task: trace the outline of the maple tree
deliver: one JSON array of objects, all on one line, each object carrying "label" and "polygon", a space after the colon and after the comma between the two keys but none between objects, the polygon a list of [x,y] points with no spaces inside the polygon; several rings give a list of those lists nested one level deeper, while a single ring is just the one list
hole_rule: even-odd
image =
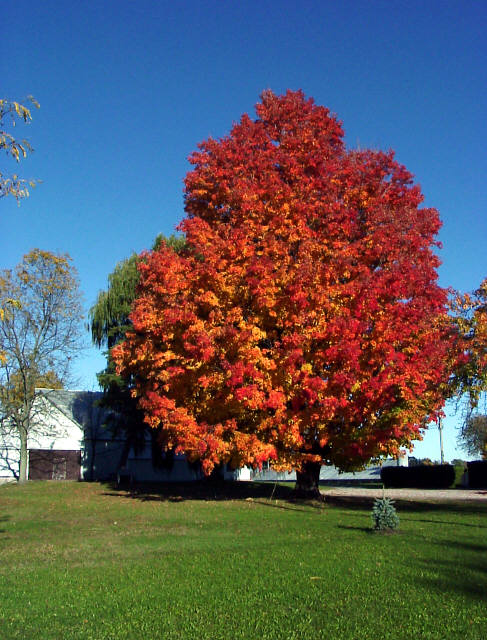
[{"label": "maple tree", "polygon": [[165,445],[200,461],[207,474],[219,463],[258,466],[267,460],[277,470],[294,469],[298,471],[298,489],[316,495],[320,465],[331,463],[344,470],[357,469],[373,458],[399,454],[399,449],[420,437],[421,429],[441,412],[443,397],[441,386],[448,375],[448,354],[451,344],[446,292],[437,285],[438,259],[434,252],[440,222],[436,209],[420,207],[423,198],[410,173],[394,160],[393,152],[345,149],[342,126],[329,112],[299,91],[280,96],[265,90],[254,121],[245,114],[224,139],[204,141],[189,159],[194,167],[185,178],[185,217],[180,226],[188,244],[180,254],[165,246],[146,254],[139,264],[140,281],[131,316],[133,328],[111,352],[121,375],[134,377],[134,393],[149,425],[162,430]]}]

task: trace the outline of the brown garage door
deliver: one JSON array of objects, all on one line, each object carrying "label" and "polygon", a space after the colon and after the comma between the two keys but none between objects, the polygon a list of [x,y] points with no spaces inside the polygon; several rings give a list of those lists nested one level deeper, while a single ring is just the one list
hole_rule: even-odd
[{"label": "brown garage door", "polygon": [[63,480],[80,480],[81,451],[72,451],[31,449],[29,452],[29,479],[34,480],[42,479]]}]

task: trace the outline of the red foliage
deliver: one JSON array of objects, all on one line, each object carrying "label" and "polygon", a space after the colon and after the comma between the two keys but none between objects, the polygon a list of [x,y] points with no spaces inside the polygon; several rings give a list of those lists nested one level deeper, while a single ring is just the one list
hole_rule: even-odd
[{"label": "red foliage", "polygon": [[300,468],[304,461],[330,462],[344,469],[356,468],[374,457],[394,453],[418,437],[421,428],[442,409],[440,386],[447,376],[448,328],[446,292],[437,285],[438,258],[432,253],[440,223],[436,209],[420,208],[422,196],[410,173],[395,161],[392,152],[346,151],[340,122],[298,90],[279,97],[267,90],[257,106],[257,120],[244,116],[225,139],[204,141],[190,159],[195,168],[186,177],[186,217],[180,225],[189,245],[182,256],[163,246],[140,261],[141,283],[132,315],[133,332],[112,352],[120,373],[136,376],[136,392],[149,424],[162,428],[166,444],[201,460],[207,473],[219,462],[255,466],[270,458],[276,468]]}]

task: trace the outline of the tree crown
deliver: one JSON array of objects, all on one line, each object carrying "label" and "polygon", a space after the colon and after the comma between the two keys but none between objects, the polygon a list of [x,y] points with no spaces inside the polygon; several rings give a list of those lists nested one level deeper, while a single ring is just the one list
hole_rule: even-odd
[{"label": "tree crown", "polygon": [[112,353],[121,374],[134,376],[136,393],[149,425],[163,429],[167,444],[201,460],[207,473],[219,462],[256,465],[270,459],[276,468],[299,468],[306,462],[333,463],[344,469],[356,468],[372,458],[396,453],[420,435],[421,428],[441,411],[443,398],[440,387],[448,373],[446,356],[450,343],[445,291],[437,283],[436,235],[441,224],[436,209],[420,208],[422,195],[411,174],[394,159],[393,153],[345,150],[341,123],[300,91],[278,96],[264,91],[255,121],[245,114],[224,139],[204,141],[190,158],[194,168],[185,178],[186,217],[179,227],[186,236],[187,248],[179,255],[164,247],[146,255],[139,265],[140,282],[131,317],[133,328]]}]

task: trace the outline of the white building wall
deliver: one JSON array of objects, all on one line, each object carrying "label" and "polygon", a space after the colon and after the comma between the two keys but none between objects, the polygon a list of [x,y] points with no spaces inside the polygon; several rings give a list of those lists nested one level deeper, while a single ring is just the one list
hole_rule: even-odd
[{"label": "white building wall", "polygon": [[[33,412],[35,425],[28,436],[28,449],[48,451],[81,451],[81,478],[87,480],[104,480],[115,477],[123,448],[123,440],[114,438],[110,430],[105,429],[100,422],[84,427],[68,417],[52,402],[38,395]],[[188,481],[202,479],[202,472],[194,471],[187,465],[184,455],[176,455],[172,470],[154,469],[152,463],[150,436],[148,437],[145,451],[136,457],[131,450],[127,463],[127,470],[139,481]],[[19,471],[20,445],[17,431],[13,430],[9,433],[0,433],[0,480],[15,479]],[[230,480],[250,480],[252,475],[249,467],[236,470],[225,470],[224,477]]]},{"label": "white building wall", "polygon": [[[71,450],[78,451],[82,449],[83,434],[82,429],[55,407],[42,398],[37,398],[33,410],[33,425],[28,436],[27,449],[55,450]],[[0,433],[0,479],[15,479],[19,474],[20,444],[19,436],[14,428],[9,431]]]},{"label": "white building wall", "polygon": [[37,417],[36,422],[36,426],[31,431],[28,438],[28,448],[33,449],[56,450],[80,450],[83,439],[83,433],[82,429],[60,411],[51,405],[49,414],[40,413]]},{"label": "white building wall", "polygon": [[20,455],[18,438],[12,433],[0,433],[0,480],[13,479],[17,477],[19,470],[19,465]]}]

